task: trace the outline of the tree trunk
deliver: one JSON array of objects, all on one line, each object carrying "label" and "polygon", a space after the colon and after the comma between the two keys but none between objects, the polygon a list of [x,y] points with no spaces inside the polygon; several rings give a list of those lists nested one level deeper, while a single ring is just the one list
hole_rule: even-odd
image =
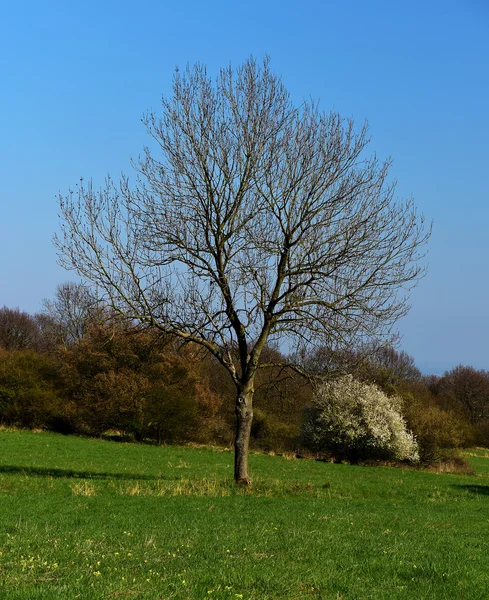
[{"label": "tree trunk", "polygon": [[251,485],[251,481],[248,471],[248,464],[249,444],[253,414],[253,399],[254,391],[252,385],[246,387],[238,392],[235,411],[236,415],[235,459],[234,468],[234,473],[235,483],[243,485]]}]

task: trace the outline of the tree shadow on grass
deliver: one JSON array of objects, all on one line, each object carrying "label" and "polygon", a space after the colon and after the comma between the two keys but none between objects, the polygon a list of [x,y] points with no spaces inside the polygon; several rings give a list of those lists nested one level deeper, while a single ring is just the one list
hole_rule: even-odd
[{"label": "tree shadow on grass", "polygon": [[7,465],[5,466],[0,466],[0,474],[17,474],[31,476],[57,478],[94,479],[138,480],[171,480],[175,479],[174,477],[154,476],[150,475],[126,473],[116,473],[100,472],[84,471],[67,469],[49,468],[33,467],[13,466]]},{"label": "tree shadow on grass", "polygon": [[457,485],[456,487],[474,494],[475,495],[489,495],[489,485]]}]

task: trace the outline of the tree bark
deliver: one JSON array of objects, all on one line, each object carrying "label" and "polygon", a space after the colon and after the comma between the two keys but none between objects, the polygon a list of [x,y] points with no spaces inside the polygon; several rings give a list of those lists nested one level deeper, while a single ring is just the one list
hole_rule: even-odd
[{"label": "tree bark", "polygon": [[253,396],[254,392],[253,388],[248,387],[243,390],[239,390],[235,408],[236,416],[235,456],[234,469],[234,476],[236,484],[245,485],[251,485],[251,480],[249,476],[248,467],[249,444],[253,414]]}]

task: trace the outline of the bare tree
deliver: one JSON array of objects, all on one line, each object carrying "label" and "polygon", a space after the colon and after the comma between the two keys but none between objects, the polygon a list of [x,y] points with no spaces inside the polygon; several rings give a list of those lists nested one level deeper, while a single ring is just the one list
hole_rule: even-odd
[{"label": "bare tree", "polygon": [[61,344],[68,346],[79,341],[85,336],[90,325],[97,323],[104,319],[103,307],[88,287],[82,283],[69,282],[57,286],[54,299],[50,300],[43,300],[44,310],[38,317],[40,323],[43,328],[44,337],[53,345]]},{"label": "bare tree", "polygon": [[456,403],[460,405],[472,424],[476,424],[489,416],[489,371],[479,370],[469,366],[458,365],[450,371],[446,371],[443,375],[437,382],[436,390],[439,396],[444,394],[454,398]]},{"label": "bare tree", "polygon": [[30,349],[38,349],[40,341],[40,331],[35,319],[29,314],[17,308],[11,309],[5,306],[0,308],[0,346],[10,351]]},{"label": "bare tree", "polygon": [[394,322],[408,311],[406,291],[422,276],[420,248],[429,236],[411,201],[394,200],[394,185],[387,182],[388,164],[364,154],[368,141],[366,124],[357,131],[352,121],[321,112],[314,101],[295,106],[280,79],[270,71],[268,59],[260,65],[250,58],[239,69],[223,68],[214,83],[201,64],[174,75],[172,98],[163,98],[161,117],[150,111],[143,120],[155,144],[134,165],[140,176],[134,188],[124,175],[118,185],[109,179],[99,192],[81,182],[77,190],[60,199],[63,234],[56,239],[62,264],[99,286],[115,310],[124,315],[205,347],[226,367],[236,387],[235,481],[248,485],[248,447],[251,424],[255,373],[269,364],[259,360],[265,344],[282,340],[291,351],[302,345],[321,344],[339,348],[360,339],[388,337]]},{"label": "bare tree", "polygon": [[422,376],[420,370],[416,367],[414,358],[404,351],[398,351],[393,346],[387,345],[374,348],[370,361],[374,368],[380,369],[383,373],[384,378],[394,385],[398,384],[401,381],[419,381]]}]

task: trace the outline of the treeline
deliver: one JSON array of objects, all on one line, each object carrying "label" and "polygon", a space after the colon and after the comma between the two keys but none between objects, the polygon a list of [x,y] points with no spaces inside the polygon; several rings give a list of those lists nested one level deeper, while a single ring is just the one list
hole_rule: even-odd
[{"label": "treeline", "polygon": [[[113,432],[138,440],[152,440],[159,443],[199,442],[231,445],[234,437],[234,410],[235,388],[226,370],[211,356],[192,344],[183,344],[152,329],[141,329],[116,317],[91,296],[87,288],[78,284],[64,284],[57,289],[54,300],[45,302],[42,313],[32,315],[6,307],[0,308],[0,423],[9,426],[44,428],[64,433],[78,433],[96,436]],[[257,446],[266,450],[292,449],[300,427],[301,411],[310,396],[310,385],[302,379],[278,368],[266,370],[258,377],[253,435]],[[266,350],[264,360],[279,361],[276,351]]]},{"label": "treeline", "polygon": [[[85,287],[79,284],[66,284],[59,287],[53,300],[45,303],[43,312],[34,316],[8,307],[0,308],[0,423],[9,426],[44,428],[64,433],[78,433],[98,436],[113,433],[134,439],[166,443],[198,442],[229,445],[233,442],[235,388],[227,373],[214,358],[191,344],[183,344],[152,329],[142,329],[116,318],[93,298]],[[440,459],[446,450],[474,445],[489,446],[489,373],[461,365],[439,377],[422,375],[409,355],[388,347],[338,353],[322,350],[294,359],[318,378],[348,372],[357,380],[375,384],[385,393],[402,397],[404,418],[419,443],[421,458],[426,462]],[[305,411],[312,403],[314,384],[292,369],[277,366],[260,369],[256,389],[252,442],[253,448],[278,452],[299,450],[303,442],[301,435]],[[277,350],[268,347],[262,357],[263,363],[280,364],[286,360]]]},{"label": "treeline", "polygon": [[447,450],[475,446],[489,447],[489,372],[460,365],[446,372],[441,376],[422,374],[415,365],[414,359],[403,351],[399,352],[390,346],[346,353],[340,356],[319,352],[312,359],[312,364],[320,373],[333,372],[349,373],[358,381],[374,384],[388,396],[399,396],[402,401],[402,414],[410,431],[414,434],[419,446],[421,460],[428,463],[452,456]]}]

